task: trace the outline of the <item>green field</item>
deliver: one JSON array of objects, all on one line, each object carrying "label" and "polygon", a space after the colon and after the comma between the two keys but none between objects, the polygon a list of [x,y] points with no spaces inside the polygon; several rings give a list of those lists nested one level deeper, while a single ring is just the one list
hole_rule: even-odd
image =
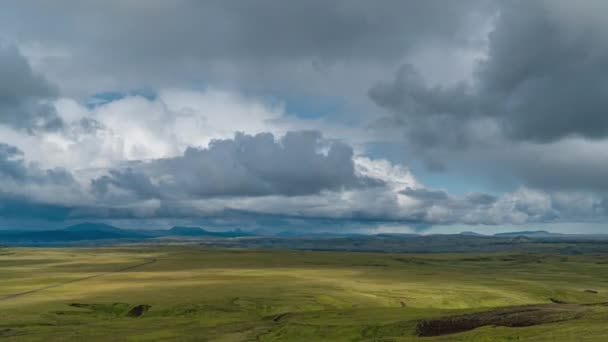
[{"label": "green field", "polygon": [[[521,253],[477,254],[397,254],[367,253],[203,249],[198,247],[132,247],[77,248],[5,248],[0,250],[0,340],[33,341],[163,341],[408,341],[412,340],[431,341],[605,341],[608,334],[608,295],[608,256],[570,256]],[[471,320],[467,313],[483,312],[507,306],[532,315],[517,313],[526,327],[495,326],[491,323],[472,330],[429,337],[418,337],[421,320],[456,316],[453,321]],[[496,316],[510,317],[499,312]]]}]

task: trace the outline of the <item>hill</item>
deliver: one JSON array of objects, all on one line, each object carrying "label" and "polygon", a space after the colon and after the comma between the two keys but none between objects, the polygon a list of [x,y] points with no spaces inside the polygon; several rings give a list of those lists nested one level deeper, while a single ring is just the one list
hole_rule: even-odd
[{"label": "hill", "polygon": [[542,230],[537,230],[535,231],[520,231],[500,233],[494,234],[494,236],[501,237],[512,237],[523,236],[533,238],[552,238],[568,236],[565,234],[552,233]]},{"label": "hill", "polygon": [[208,231],[198,227],[187,227],[175,226],[168,230],[168,235],[184,236],[201,237],[225,237],[223,238],[237,237],[252,236],[256,234],[243,231],[239,229],[231,231],[220,232],[216,232]]},{"label": "hill", "polygon": [[469,236],[486,236],[486,235],[478,233],[471,231],[464,231],[460,233],[460,235]]},{"label": "hill", "polygon": [[608,255],[578,255],[574,257],[542,253],[424,254],[357,253],[316,251],[204,249],[199,246],[136,246],[112,248],[8,248],[1,251],[0,312],[0,341],[267,341],[487,341],[605,341],[608,334],[608,267]]},{"label": "hill", "polygon": [[97,223],[85,222],[69,226],[63,229],[55,230],[25,231],[13,229],[14,230],[0,230],[0,244],[9,245],[39,246],[52,245],[81,245],[110,244],[134,241],[132,242],[143,241],[154,238],[171,237],[227,238],[253,236],[254,234],[238,230],[219,232],[208,231],[197,227],[181,227],[177,226],[167,230],[147,230],[141,229],[137,230],[129,229],[124,229],[103,223]]}]

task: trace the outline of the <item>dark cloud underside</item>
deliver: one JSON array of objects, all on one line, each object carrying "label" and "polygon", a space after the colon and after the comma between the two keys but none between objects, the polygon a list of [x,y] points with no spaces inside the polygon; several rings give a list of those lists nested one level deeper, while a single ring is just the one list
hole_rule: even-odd
[{"label": "dark cloud underside", "polygon": [[34,72],[27,61],[15,47],[2,46],[0,41],[0,124],[5,124],[15,128],[32,132],[36,130],[56,130],[61,128],[63,124],[51,103],[57,94],[55,88],[42,76]]},{"label": "dark cloud underside", "polygon": [[[197,198],[231,196],[250,196],[281,195],[290,196],[316,194],[324,190],[332,191],[359,187],[381,185],[380,181],[355,175],[353,159],[353,151],[351,147],[342,143],[324,141],[320,133],[313,131],[289,132],[278,140],[270,133],[254,135],[236,134],[234,139],[218,140],[212,142],[208,148],[188,148],[182,156],[145,163],[138,167],[112,171],[107,175],[93,181],[92,186],[95,192],[102,195],[106,194],[111,186],[128,190],[144,198],[187,196]],[[158,179],[157,185],[151,182],[150,178]]]},{"label": "dark cloud underside", "polygon": [[[398,223],[424,228],[438,224],[490,225],[592,221],[605,223],[608,213],[608,114],[608,30],[605,1],[574,2],[565,0],[511,1],[475,0],[380,1],[193,1],[5,1],[0,18],[0,222],[28,218],[55,221],[77,219],[190,220],[226,227],[253,223],[311,228],[311,224]],[[368,152],[361,146],[390,146],[394,151]],[[420,179],[432,179],[436,187],[425,186]],[[391,161],[380,160],[379,155],[392,155]],[[419,165],[427,166],[418,179]]]}]

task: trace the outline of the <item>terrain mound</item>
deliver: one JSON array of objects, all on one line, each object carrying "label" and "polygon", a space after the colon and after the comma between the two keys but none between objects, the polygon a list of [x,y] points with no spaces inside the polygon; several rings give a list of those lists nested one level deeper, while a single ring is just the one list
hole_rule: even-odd
[{"label": "terrain mound", "polygon": [[141,304],[143,305],[138,305],[132,308],[127,314],[128,317],[139,317],[149,310],[152,307],[149,305]]},{"label": "terrain mound", "polygon": [[544,304],[540,305],[531,305],[506,307],[488,311],[444,317],[419,321],[416,326],[416,332],[418,336],[435,336],[444,335],[472,330],[479,327],[488,326],[523,327],[574,319],[580,317],[586,309],[583,306],[571,304]]}]

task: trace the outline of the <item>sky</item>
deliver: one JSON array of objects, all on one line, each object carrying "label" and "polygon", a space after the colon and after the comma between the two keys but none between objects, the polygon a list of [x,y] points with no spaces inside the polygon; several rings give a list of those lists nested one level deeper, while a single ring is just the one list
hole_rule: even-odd
[{"label": "sky", "polygon": [[166,228],[176,225],[195,225],[214,230],[244,229],[261,231],[394,233],[491,232],[537,229],[566,233],[608,233],[608,46],[607,4],[604,0],[462,1],[425,0],[243,1],[148,0],[68,1],[7,0],[0,14],[0,229],[51,229],[82,221],[104,222],[128,228]]}]

